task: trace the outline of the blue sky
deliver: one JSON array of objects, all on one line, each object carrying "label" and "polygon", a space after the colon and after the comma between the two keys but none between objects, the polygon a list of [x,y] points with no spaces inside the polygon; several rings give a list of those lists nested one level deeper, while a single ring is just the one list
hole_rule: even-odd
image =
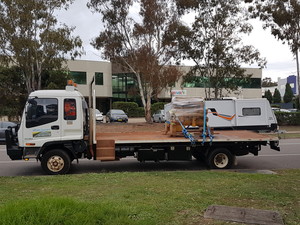
[{"label": "blue sky", "polygon": [[[269,30],[262,30],[262,23],[256,20],[251,22],[254,28],[252,33],[244,38],[243,39],[243,44],[251,44],[260,51],[261,55],[267,59],[267,68],[262,70],[263,77],[270,77],[276,82],[278,77],[284,78],[290,75],[296,75],[296,62],[287,45],[282,44],[282,42],[277,40],[271,35]],[[83,41],[85,51],[86,55],[82,56],[81,59],[88,60],[103,60],[99,51],[94,49],[89,43],[99,34],[101,27],[101,20],[99,14],[93,14],[86,6],[86,0],[75,0],[73,4],[70,7],[68,11],[62,11],[57,13],[58,20],[70,26],[76,26],[74,33],[74,35],[79,35]],[[189,65],[189,63],[185,61],[185,65]]]}]

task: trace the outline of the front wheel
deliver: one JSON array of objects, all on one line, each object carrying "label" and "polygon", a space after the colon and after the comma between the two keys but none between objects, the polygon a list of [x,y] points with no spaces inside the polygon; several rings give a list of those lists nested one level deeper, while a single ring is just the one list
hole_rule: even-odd
[{"label": "front wheel", "polygon": [[64,151],[59,149],[55,149],[48,152],[43,155],[41,161],[41,165],[44,171],[48,174],[52,175],[65,174],[69,171],[71,164],[70,156]]},{"label": "front wheel", "polygon": [[219,149],[214,149],[209,155],[207,159],[207,163],[210,168],[213,169],[227,169],[231,168],[234,162],[234,157],[230,151],[228,149],[224,148],[217,148]]}]

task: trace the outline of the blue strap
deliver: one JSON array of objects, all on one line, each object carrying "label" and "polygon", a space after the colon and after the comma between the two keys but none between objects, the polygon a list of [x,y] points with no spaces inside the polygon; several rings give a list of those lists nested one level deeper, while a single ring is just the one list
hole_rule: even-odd
[{"label": "blue strap", "polygon": [[195,146],[196,145],[196,141],[193,136],[193,135],[189,133],[178,118],[177,117],[177,121],[178,121],[182,128],[182,132],[185,138],[188,138],[190,141],[192,146]]}]

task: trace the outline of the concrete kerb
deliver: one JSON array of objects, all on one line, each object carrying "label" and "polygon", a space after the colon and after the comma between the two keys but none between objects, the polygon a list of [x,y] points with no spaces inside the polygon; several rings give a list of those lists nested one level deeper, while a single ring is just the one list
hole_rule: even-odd
[{"label": "concrete kerb", "polygon": [[146,121],[144,117],[140,117],[136,118],[130,118],[128,119],[128,123],[139,123],[146,122]]}]

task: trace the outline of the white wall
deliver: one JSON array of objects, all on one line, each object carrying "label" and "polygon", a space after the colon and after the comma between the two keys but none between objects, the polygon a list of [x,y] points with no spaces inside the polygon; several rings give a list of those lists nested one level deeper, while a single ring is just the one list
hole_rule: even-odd
[{"label": "white wall", "polygon": [[89,94],[89,85],[92,80],[92,79],[95,74],[95,72],[98,72],[103,73],[103,85],[96,85],[96,95],[100,97],[112,97],[112,79],[111,64],[110,62],[98,61],[76,60],[72,61],[72,60],[67,61],[67,65],[70,71],[82,72],[86,72],[87,76],[87,84],[85,85],[78,85],[78,89],[84,96],[88,96]]}]

